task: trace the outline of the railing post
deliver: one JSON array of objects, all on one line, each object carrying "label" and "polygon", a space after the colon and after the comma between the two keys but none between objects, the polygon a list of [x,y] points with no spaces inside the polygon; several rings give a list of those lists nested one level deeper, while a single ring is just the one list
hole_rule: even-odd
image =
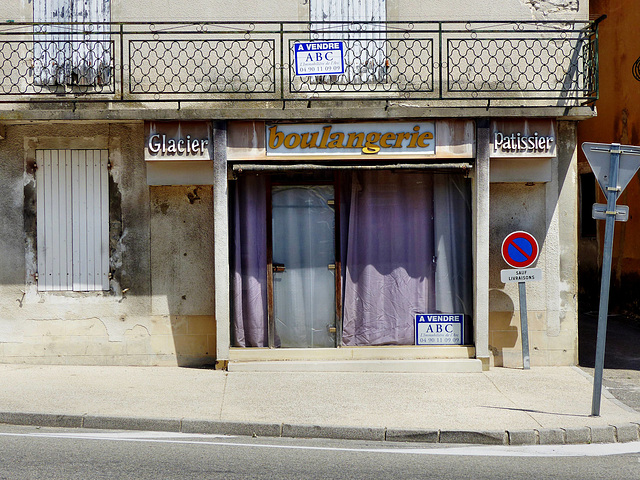
[{"label": "railing post", "polygon": [[280,72],[281,76],[280,83],[280,93],[281,101],[285,102],[284,93],[284,77],[285,73],[284,64],[284,24],[280,22]]},{"label": "railing post", "polygon": [[439,28],[439,63],[438,61],[439,67],[439,98],[442,99],[443,97],[443,89],[442,85],[443,71],[442,73],[444,63],[443,60],[443,53],[442,30],[442,22],[438,22]]},{"label": "railing post", "polygon": [[124,26],[121,22],[120,27],[120,31],[119,35],[120,41],[120,99],[123,100],[124,98],[124,45],[123,32]]}]

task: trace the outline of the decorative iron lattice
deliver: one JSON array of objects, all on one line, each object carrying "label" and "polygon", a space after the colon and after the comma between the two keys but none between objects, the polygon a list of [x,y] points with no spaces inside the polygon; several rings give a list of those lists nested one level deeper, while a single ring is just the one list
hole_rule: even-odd
[{"label": "decorative iron lattice", "polygon": [[584,94],[586,87],[586,73],[587,65],[583,53],[587,47],[588,39],[581,36],[574,38],[464,39],[447,39],[448,62],[447,83],[449,92],[471,92],[479,94],[507,92],[534,93],[553,92],[569,95]]},{"label": "decorative iron lattice", "polygon": [[275,93],[275,76],[274,61],[275,43],[274,39],[250,40],[207,39],[203,40],[134,40],[129,42],[130,62],[130,93],[179,94],[208,93]]},{"label": "decorative iron lattice", "polygon": [[345,73],[341,75],[303,76],[295,77],[294,50],[295,42],[291,42],[289,50],[290,54],[289,61],[290,66],[291,92],[312,92],[318,95],[339,92],[359,93],[364,92],[395,92],[399,93],[434,92],[433,39],[414,39],[358,40],[347,40],[344,45]]},{"label": "decorative iron lattice", "polygon": [[[20,103],[34,100],[87,102],[94,101],[138,102],[142,101],[327,100],[379,100],[402,99],[438,101],[531,99],[531,105],[589,104],[597,99],[597,21],[593,23],[579,22],[358,22],[301,23],[297,22],[157,23],[80,24],[14,23],[0,26],[0,103]],[[340,75],[296,76],[293,46],[298,41],[325,41],[344,41],[345,73]]]},{"label": "decorative iron lattice", "polygon": [[63,42],[26,40],[24,41],[0,41],[0,94],[8,95],[61,94],[67,93],[80,94],[90,94],[94,93],[115,94],[113,51],[113,41],[95,41],[89,42],[69,40]]}]

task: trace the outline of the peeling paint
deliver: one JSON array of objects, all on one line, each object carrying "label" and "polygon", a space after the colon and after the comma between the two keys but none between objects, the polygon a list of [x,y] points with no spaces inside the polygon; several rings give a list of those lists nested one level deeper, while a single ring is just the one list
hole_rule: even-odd
[{"label": "peeling paint", "polygon": [[110,285],[112,290],[116,295],[120,295],[122,274],[123,254],[126,248],[123,241],[126,236],[126,232],[123,228],[122,215],[122,195],[113,174],[113,170],[118,170],[112,168],[109,177],[109,245],[110,271],[112,275]]},{"label": "peeling paint", "polygon": [[37,265],[37,231],[36,218],[37,220],[36,200],[37,196],[36,191],[35,174],[36,166],[34,160],[27,160],[25,166],[25,172],[23,178],[23,191],[22,202],[25,242],[25,267],[27,294],[28,298],[36,293],[37,285],[36,279]]},{"label": "peeling paint", "polygon": [[577,12],[579,9],[579,0],[521,0],[524,5],[528,6],[533,13],[541,14],[545,16],[551,14],[569,12]]},{"label": "peeling paint", "polygon": [[145,331],[147,336],[151,336],[148,327],[142,324],[136,319],[130,319],[125,315],[118,316],[120,317],[94,318],[103,324],[107,333],[109,342],[124,342],[126,333],[133,331],[136,327],[140,327]]}]

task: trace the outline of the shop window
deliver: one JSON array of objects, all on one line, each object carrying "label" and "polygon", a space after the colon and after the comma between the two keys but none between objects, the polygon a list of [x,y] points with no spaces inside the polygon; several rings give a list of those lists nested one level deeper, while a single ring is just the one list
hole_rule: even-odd
[{"label": "shop window", "polygon": [[234,346],[317,347],[375,345],[414,345],[414,315],[422,313],[460,313],[465,315],[465,339],[470,340],[472,312],[471,209],[469,181],[461,174],[406,173],[356,170],[337,175],[333,181],[322,178],[271,177],[267,175],[242,176],[234,183],[231,248],[233,284]]},{"label": "shop window", "polygon": [[592,207],[595,202],[596,204],[596,181],[595,176],[592,172],[580,174],[580,233],[582,238],[591,238],[596,236],[597,230],[596,220],[592,216]]},{"label": "shop window", "polygon": [[312,38],[312,40],[341,40],[345,42],[345,74],[341,76],[334,76],[318,77],[317,80],[334,83],[384,83],[386,79],[386,49],[385,44],[386,0],[310,0],[310,17],[312,24],[312,30],[321,32],[318,38]]},{"label": "shop window", "polygon": [[108,150],[71,150],[36,150],[37,234],[38,291],[103,291],[109,289],[108,271],[109,267],[108,164]]},{"label": "shop window", "polygon": [[[109,84],[111,80],[111,43],[109,37],[109,25],[99,23],[110,21],[110,0],[34,0],[34,80],[37,85],[49,86],[62,85],[102,85]],[[79,25],[47,25],[46,22],[73,22]]]}]

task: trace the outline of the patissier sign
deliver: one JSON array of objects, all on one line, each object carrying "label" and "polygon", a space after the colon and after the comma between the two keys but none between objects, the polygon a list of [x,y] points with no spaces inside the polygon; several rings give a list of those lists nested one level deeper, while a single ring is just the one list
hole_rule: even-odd
[{"label": "patissier sign", "polygon": [[510,153],[549,153],[555,145],[555,137],[548,135],[539,135],[537,131],[530,135],[525,135],[519,132],[515,133],[507,134],[500,132],[494,132],[493,147],[495,152]]},{"label": "patissier sign", "polygon": [[522,120],[493,121],[491,127],[491,157],[556,157],[556,136],[555,121],[548,119],[526,119]]}]

